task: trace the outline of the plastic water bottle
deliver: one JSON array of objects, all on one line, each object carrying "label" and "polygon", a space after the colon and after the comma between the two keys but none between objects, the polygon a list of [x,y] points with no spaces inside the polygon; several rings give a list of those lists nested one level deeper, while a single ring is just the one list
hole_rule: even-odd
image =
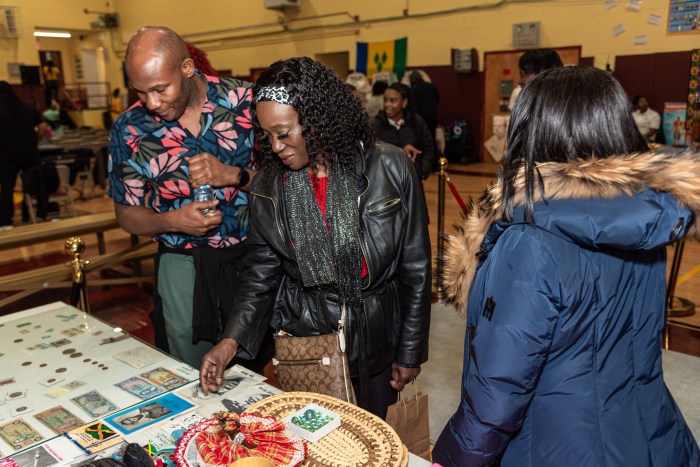
[{"label": "plastic water bottle", "polygon": [[[194,190],[194,201],[200,202],[203,201],[210,201],[214,199],[214,189],[209,185],[204,185],[199,187]],[[210,216],[215,213],[215,209],[211,208],[206,208],[201,211],[206,216]]]}]

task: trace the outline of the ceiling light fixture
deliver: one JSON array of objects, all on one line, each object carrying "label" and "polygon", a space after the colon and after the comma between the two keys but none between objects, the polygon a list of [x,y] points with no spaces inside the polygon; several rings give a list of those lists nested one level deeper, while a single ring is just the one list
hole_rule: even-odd
[{"label": "ceiling light fixture", "polygon": [[32,34],[36,37],[43,37],[66,38],[70,38],[71,36],[70,32],[64,31],[42,31],[38,30]]}]

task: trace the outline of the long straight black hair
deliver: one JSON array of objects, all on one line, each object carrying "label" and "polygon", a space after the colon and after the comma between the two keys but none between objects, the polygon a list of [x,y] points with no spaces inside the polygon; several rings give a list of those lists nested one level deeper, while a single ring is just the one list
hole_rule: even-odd
[{"label": "long straight black hair", "polygon": [[603,158],[614,155],[648,151],[648,145],[638,130],[632,117],[629,99],[617,80],[609,73],[593,67],[581,66],[571,66],[545,71],[528,82],[518,97],[510,119],[507,144],[503,167],[503,219],[512,220],[515,192],[514,182],[519,171],[524,167],[525,179],[525,212],[527,220],[534,225],[533,205],[535,184],[545,199],[543,184],[536,170],[537,163],[550,161],[559,162],[596,157]]}]

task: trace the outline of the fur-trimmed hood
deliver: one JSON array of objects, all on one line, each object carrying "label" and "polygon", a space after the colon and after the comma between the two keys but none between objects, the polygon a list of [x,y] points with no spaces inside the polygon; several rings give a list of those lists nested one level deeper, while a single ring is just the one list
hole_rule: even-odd
[{"label": "fur-trimmed hood", "polygon": [[[586,159],[562,163],[547,162],[539,164],[537,168],[543,179],[545,196],[551,205],[561,200],[609,200],[623,195],[634,196],[646,190],[668,193],[687,209],[691,210],[696,218],[700,215],[700,157],[696,154],[687,153],[680,155],[645,153],[641,154]],[[448,299],[460,313],[465,313],[468,294],[479,260],[480,252],[487,234],[498,236],[509,224],[502,221],[502,181],[500,177],[488,190],[478,203],[471,203],[470,212],[456,234],[447,236],[443,277]],[[522,169],[515,182],[515,192],[514,205],[521,208],[524,204],[524,173]],[[700,239],[700,226],[696,222],[687,231],[688,238]],[[541,211],[548,211],[544,203],[539,203],[540,210],[535,210],[535,223],[540,226]],[[499,223],[499,229],[489,232],[494,223]],[[536,201],[542,201],[535,189]]]}]

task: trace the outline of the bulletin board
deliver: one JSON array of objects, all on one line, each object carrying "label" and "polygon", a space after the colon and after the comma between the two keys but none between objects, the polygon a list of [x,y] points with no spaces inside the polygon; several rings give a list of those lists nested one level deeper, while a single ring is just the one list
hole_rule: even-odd
[{"label": "bulletin board", "polygon": [[700,19],[700,3],[696,0],[670,0],[669,5],[668,25],[667,32],[670,33],[693,32],[698,32],[698,27]]},{"label": "bulletin board", "polygon": [[[484,53],[484,92],[483,119],[481,140],[481,146],[494,135],[493,122],[494,116],[502,115],[507,116],[508,112],[500,112],[501,86],[505,81],[512,80],[513,86],[517,86],[519,79],[519,70],[518,63],[521,56],[527,49],[488,52]],[[564,65],[578,65],[581,54],[581,46],[570,46],[566,47],[557,47],[553,48],[560,56]],[[494,162],[488,151],[482,149],[482,162]]]}]

